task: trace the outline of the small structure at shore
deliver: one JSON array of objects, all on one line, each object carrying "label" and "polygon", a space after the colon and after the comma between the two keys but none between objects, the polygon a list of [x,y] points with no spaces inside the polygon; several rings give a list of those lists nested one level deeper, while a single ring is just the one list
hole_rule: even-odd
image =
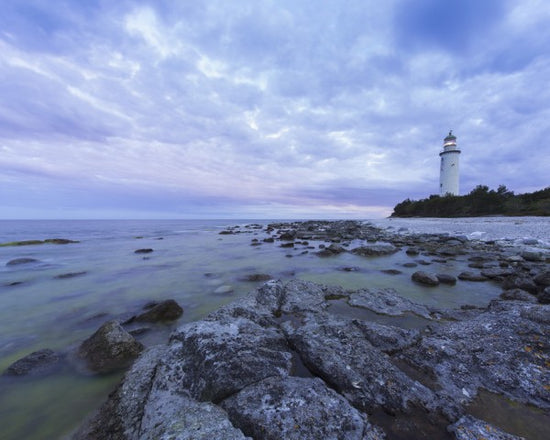
[{"label": "small structure at shore", "polygon": [[452,129],[444,140],[443,150],[439,154],[441,158],[440,175],[440,196],[444,196],[448,194],[455,195],[455,196],[459,195],[459,156],[461,152],[457,147],[456,136],[452,135]]}]

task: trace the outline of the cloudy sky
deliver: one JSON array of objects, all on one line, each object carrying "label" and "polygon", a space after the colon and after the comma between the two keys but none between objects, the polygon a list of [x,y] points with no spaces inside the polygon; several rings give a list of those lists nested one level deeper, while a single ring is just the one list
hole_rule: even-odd
[{"label": "cloudy sky", "polygon": [[461,151],[461,192],[468,192],[479,183],[495,188],[502,183],[518,194],[550,186],[550,8],[547,0],[191,0],[172,1],[82,0],[2,0],[0,19],[0,218],[370,218],[388,216],[395,204],[406,198],[422,198],[439,191],[439,154],[445,135],[453,128]]}]

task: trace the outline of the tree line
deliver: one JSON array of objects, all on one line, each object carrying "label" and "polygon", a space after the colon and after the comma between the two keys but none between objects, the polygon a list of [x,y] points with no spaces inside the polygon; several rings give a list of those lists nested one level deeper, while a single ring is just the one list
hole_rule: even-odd
[{"label": "tree line", "polygon": [[513,191],[509,191],[504,185],[500,185],[497,190],[490,190],[488,186],[478,184],[469,194],[462,196],[456,196],[448,194],[444,196],[432,195],[427,198],[415,201],[407,199],[395,206],[391,217],[462,217],[499,215],[500,216],[550,216],[550,187],[535,192],[515,195]]}]

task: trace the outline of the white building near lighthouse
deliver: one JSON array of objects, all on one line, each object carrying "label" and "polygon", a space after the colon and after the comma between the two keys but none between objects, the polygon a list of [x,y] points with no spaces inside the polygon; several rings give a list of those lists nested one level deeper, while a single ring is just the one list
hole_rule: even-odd
[{"label": "white building near lighthouse", "polygon": [[461,152],[457,147],[456,136],[452,135],[452,129],[444,140],[443,151],[440,152],[441,161],[440,174],[440,196],[444,196],[448,194],[455,195],[459,195],[459,157]]}]

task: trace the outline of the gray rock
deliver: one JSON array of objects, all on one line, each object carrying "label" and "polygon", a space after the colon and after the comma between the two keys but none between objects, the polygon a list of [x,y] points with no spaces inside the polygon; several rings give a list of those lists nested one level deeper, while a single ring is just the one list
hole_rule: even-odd
[{"label": "gray rock", "polygon": [[468,271],[464,271],[466,272],[461,272],[458,276],[459,279],[464,281],[481,282],[486,281],[489,279],[488,278],[480,274]]},{"label": "gray rock", "polygon": [[126,331],[121,326],[117,321],[109,321],[103,325],[89,338],[82,343],[78,350],[78,356],[85,361],[88,368],[93,371],[99,373],[106,373],[127,367],[140,353],[144,348],[142,344],[138,342]]},{"label": "gray rock", "polygon": [[165,390],[153,387],[146,404],[140,426],[141,435],[140,440],[170,440],[174,439],[181,440],[234,440],[249,439],[239,429],[235,428],[222,408],[209,402],[200,402],[185,395],[171,390]]},{"label": "gray rock", "polygon": [[16,376],[37,375],[45,375],[53,372],[60,362],[60,356],[51,349],[43,349],[31,353],[13,363],[5,370],[4,375]]},{"label": "gray rock", "polygon": [[414,344],[420,339],[420,334],[419,330],[413,329],[405,329],[393,326],[380,324],[369,321],[355,319],[351,322],[361,330],[367,340],[375,347],[385,353],[391,354],[401,350]]},{"label": "gray rock", "polygon": [[495,278],[507,277],[512,275],[516,272],[512,269],[508,268],[493,267],[491,268],[486,268],[480,271],[482,276],[492,279]]},{"label": "gray rock", "polygon": [[398,295],[394,289],[389,288],[385,289],[361,289],[350,293],[349,305],[353,306],[366,308],[380,314],[392,316],[401,316],[407,313],[412,313],[427,319],[431,319],[430,311],[424,306],[411,301]]},{"label": "gray rock", "polygon": [[538,291],[538,287],[534,281],[531,277],[524,275],[521,274],[517,275],[510,276],[504,279],[501,286],[505,289],[514,289],[518,288],[530,292],[528,293],[536,294]]},{"label": "gray rock", "polygon": [[141,437],[140,427],[147,401],[152,389],[152,385],[159,359],[165,355],[166,347],[156,346],[144,351],[125,375],[123,380],[98,411],[83,423],[72,436],[72,440],[128,440],[137,439]]},{"label": "gray rock", "polygon": [[548,270],[541,272],[535,276],[534,281],[536,284],[541,286],[546,287],[550,286],[550,270]]},{"label": "gray rock", "polygon": [[169,299],[153,305],[150,309],[136,317],[134,321],[143,322],[152,322],[171,321],[179,318],[183,314],[183,310],[175,300]]},{"label": "gray rock", "polygon": [[272,376],[282,377],[288,375],[291,368],[291,354],[283,334],[275,325],[269,326],[269,320],[251,310],[234,308],[219,312],[204,320],[182,326],[172,334],[168,353],[159,366],[160,376],[165,383],[178,383],[178,389],[185,389],[191,397],[201,401],[211,401],[215,403],[251,384]]},{"label": "gray rock", "polygon": [[519,437],[504,432],[484,421],[475,418],[469,415],[465,415],[456,422],[448,427],[448,431],[454,434],[456,440],[520,440],[524,437]]},{"label": "gray rock", "polygon": [[365,416],[350,405],[348,401],[327,386],[324,382],[317,378],[308,378],[288,377],[283,379],[271,377],[246,388],[222,403],[234,425],[253,438],[269,440],[282,439],[288,440],[317,439],[356,439],[361,440],[386,438],[382,432],[368,423]]},{"label": "gray rock", "polygon": [[532,262],[544,261],[544,256],[542,252],[529,250],[524,250],[526,251],[521,252],[521,256],[524,260]]},{"label": "gray rock", "polygon": [[452,285],[456,284],[457,280],[457,278],[453,275],[441,273],[437,273],[436,276],[440,283]]},{"label": "gray rock", "polygon": [[409,377],[394,366],[386,354],[376,349],[366,338],[362,330],[349,320],[325,314],[308,314],[300,324],[285,322],[283,328],[292,346],[299,354],[306,367],[317,376],[321,378],[353,404],[358,409],[370,412],[380,407],[391,414],[404,413],[413,406],[419,406],[434,412],[443,411],[452,413],[454,409],[442,406],[432,391]]},{"label": "gray rock", "polygon": [[440,282],[438,278],[435,274],[430,274],[426,272],[422,271],[417,271],[412,274],[411,279],[416,282],[426,285],[431,286],[435,286],[439,285]]},{"label": "gray rock", "polygon": [[352,254],[363,256],[377,256],[390,255],[398,251],[398,248],[389,243],[380,243],[378,244],[370,244],[355,248],[351,250]]},{"label": "gray rock", "polygon": [[273,279],[271,275],[263,273],[254,273],[256,274],[251,274],[244,277],[243,276],[243,281],[254,282],[267,281]]},{"label": "gray rock", "polygon": [[18,265],[34,263],[39,262],[39,260],[32,258],[17,258],[11,260],[6,263],[6,266],[14,266]]},{"label": "gray rock", "polygon": [[214,290],[214,294],[220,295],[227,294],[231,293],[234,290],[232,286],[228,285],[223,285],[218,287]]},{"label": "gray rock", "polygon": [[138,249],[133,252],[136,254],[143,254],[152,253],[153,251],[153,249],[149,248],[145,248],[143,249]]},{"label": "gray rock", "polygon": [[546,287],[538,296],[538,302],[542,304],[550,304],[550,286],[548,287]]},{"label": "gray rock", "polygon": [[499,297],[504,300],[511,300],[524,301],[533,303],[537,302],[537,298],[533,295],[521,289],[516,288],[514,289],[510,289],[502,292]]},{"label": "gray rock", "polygon": [[456,402],[468,401],[474,397],[480,387],[497,394],[503,394],[509,398],[534,405],[540,408],[550,409],[550,393],[539,384],[550,383],[550,372],[545,364],[550,332],[548,325],[544,321],[550,322],[550,306],[545,306],[516,301],[493,301],[487,311],[475,315],[471,318],[438,326],[429,334],[424,335],[419,343],[402,351],[399,356],[418,369],[428,372],[435,377],[441,389],[440,394],[446,394]]}]

